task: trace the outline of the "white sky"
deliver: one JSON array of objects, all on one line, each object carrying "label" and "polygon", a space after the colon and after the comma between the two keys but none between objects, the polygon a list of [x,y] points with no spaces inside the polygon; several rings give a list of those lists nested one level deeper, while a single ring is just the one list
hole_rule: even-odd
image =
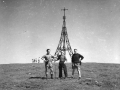
[{"label": "white sky", "polygon": [[[0,5],[0,37],[1,35],[0,42],[0,62],[1,64],[6,63],[31,63],[33,58],[37,58],[42,56],[42,55],[46,54],[46,49],[49,48],[51,49],[51,54],[54,54],[59,42],[60,37],[62,28],[63,20],[62,21],[63,12],[60,10],[65,7],[69,10],[65,12],[67,17],[66,22],[66,23],[68,35],[72,49],[77,48],[79,53],[80,53],[85,57],[84,62],[91,62],[114,63],[120,63],[120,8],[120,1],[118,0],[1,0]],[[68,60],[70,61],[69,57]]]}]

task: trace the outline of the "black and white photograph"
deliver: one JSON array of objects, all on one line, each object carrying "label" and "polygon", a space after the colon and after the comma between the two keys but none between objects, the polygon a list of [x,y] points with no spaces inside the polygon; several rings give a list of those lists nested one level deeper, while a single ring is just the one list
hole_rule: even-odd
[{"label": "black and white photograph", "polygon": [[0,0],[0,90],[120,90],[120,0]]}]

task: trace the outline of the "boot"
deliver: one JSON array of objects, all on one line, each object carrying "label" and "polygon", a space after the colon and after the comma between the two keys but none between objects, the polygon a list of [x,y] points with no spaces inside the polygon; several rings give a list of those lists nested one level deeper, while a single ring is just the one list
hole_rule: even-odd
[{"label": "boot", "polygon": [[51,74],[51,79],[53,79],[53,74]]},{"label": "boot", "polygon": [[48,74],[46,74],[46,79],[48,79]]}]

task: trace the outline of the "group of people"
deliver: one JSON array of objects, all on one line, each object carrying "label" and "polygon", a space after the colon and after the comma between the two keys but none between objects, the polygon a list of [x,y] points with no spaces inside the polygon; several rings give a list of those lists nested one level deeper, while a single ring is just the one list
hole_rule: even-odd
[{"label": "group of people", "polygon": [[[48,69],[50,69],[51,79],[53,79],[53,74],[54,74],[52,61],[58,61],[59,59],[59,78],[60,78],[64,77],[62,75],[62,70],[64,70],[64,74],[66,79],[68,77],[67,68],[65,62],[66,60],[67,62],[67,59],[64,52],[62,51],[61,50],[61,54],[57,56],[54,56],[50,54],[50,49],[47,49],[46,52],[47,52],[46,55],[42,56],[42,58],[40,59],[44,60],[45,64],[45,70],[46,80],[48,77]],[[78,72],[79,80],[81,77],[81,71],[80,70],[81,60],[85,59],[84,58],[81,54],[77,53],[77,49],[74,49],[74,54],[73,54],[71,59],[73,60],[71,60],[72,64],[72,77],[73,79],[75,70],[76,68]]]}]

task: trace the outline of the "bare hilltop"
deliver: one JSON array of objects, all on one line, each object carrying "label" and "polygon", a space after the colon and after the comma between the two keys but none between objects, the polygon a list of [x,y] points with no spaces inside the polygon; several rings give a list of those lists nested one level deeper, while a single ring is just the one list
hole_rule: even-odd
[{"label": "bare hilltop", "polygon": [[[68,78],[64,79],[59,79],[58,76],[58,64],[54,64],[54,69],[55,73],[54,75],[54,79],[50,79],[50,77],[46,80],[44,72],[44,64],[42,63],[33,63],[31,64],[1,64],[0,67],[0,90],[120,90],[120,65],[118,64],[113,64],[95,63],[82,63],[81,69],[82,77],[79,81],[78,79],[77,72],[75,72],[75,77],[73,78],[71,78],[71,70],[72,72],[71,64],[67,62]],[[55,69],[56,67],[56,71]]]}]

